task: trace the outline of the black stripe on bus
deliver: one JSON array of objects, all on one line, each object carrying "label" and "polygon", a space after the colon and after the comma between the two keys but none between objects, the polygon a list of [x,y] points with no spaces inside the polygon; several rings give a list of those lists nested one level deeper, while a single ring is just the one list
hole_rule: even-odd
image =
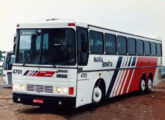
[{"label": "black stripe on bus", "polygon": [[129,62],[128,66],[130,66],[132,58],[131,56]]},{"label": "black stripe on bus", "polygon": [[29,71],[28,69],[23,75],[26,76]]},{"label": "black stripe on bus", "polygon": [[[117,76],[119,71],[119,69],[117,69],[113,72],[115,73],[113,74],[111,82],[108,89],[107,96],[108,98],[110,95],[115,82]],[[118,61],[117,62],[116,68],[120,68],[122,61],[123,57],[119,57]]]},{"label": "black stripe on bus", "polygon": [[136,56],[135,58],[134,56],[133,61],[131,66],[135,66],[136,60]]}]

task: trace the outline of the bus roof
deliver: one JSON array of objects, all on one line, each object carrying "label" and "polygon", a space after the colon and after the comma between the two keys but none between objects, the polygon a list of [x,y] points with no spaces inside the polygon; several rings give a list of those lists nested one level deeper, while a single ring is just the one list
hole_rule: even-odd
[{"label": "bus roof", "polygon": [[114,32],[123,34],[132,36],[137,37],[143,39],[147,39],[157,41],[162,42],[162,40],[148,37],[143,36],[130,33],[119,31],[111,29],[106,28],[93,25],[81,22],[79,22],[72,20],[62,20],[56,19],[52,18],[54,19],[48,19],[45,21],[32,22],[26,23],[17,24],[17,28],[19,29],[20,28],[69,28],[77,26],[86,28],[93,27],[104,30],[106,30]]}]

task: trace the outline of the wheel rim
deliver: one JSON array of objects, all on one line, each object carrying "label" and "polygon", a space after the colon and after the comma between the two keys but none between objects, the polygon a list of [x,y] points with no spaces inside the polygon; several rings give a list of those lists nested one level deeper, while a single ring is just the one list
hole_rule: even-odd
[{"label": "wheel rim", "polygon": [[144,91],[145,89],[145,85],[146,87],[145,82],[145,80],[142,79],[141,82],[141,90]]},{"label": "wheel rim", "polygon": [[148,89],[151,90],[152,86],[152,80],[150,78],[148,81]]},{"label": "wheel rim", "polygon": [[99,87],[95,87],[93,93],[93,102],[97,103],[101,101],[102,96],[102,92],[100,88]]}]

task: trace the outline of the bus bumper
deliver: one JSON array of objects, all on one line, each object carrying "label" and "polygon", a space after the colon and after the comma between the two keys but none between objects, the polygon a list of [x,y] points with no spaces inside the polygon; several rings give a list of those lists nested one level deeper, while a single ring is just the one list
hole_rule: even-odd
[{"label": "bus bumper", "polygon": [[13,102],[17,103],[21,103],[27,105],[32,105],[41,106],[43,105],[52,106],[56,105],[68,107],[75,107],[76,102],[76,98],[74,97],[60,97],[44,96],[35,95],[25,94],[13,93]]}]

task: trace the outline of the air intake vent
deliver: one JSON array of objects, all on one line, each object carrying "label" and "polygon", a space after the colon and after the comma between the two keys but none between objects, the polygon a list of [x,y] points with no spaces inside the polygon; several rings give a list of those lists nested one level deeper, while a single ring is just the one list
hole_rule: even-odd
[{"label": "air intake vent", "polygon": [[53,87],[51,86],[45,86],[45,92],[48,93],[53,93]]},{"label": "air intake vent", "polygon": [[41,93],[39,92],[48,93],[53,93],[53,86],[49,86],[37,85],[27,84],[27,91],[34,92],[38,92]]},{"label": "air intake vent", "polygon": [[35,90],[35,86],[31,84],[28,84],[27,87],[27,91],[34,91]]}]

